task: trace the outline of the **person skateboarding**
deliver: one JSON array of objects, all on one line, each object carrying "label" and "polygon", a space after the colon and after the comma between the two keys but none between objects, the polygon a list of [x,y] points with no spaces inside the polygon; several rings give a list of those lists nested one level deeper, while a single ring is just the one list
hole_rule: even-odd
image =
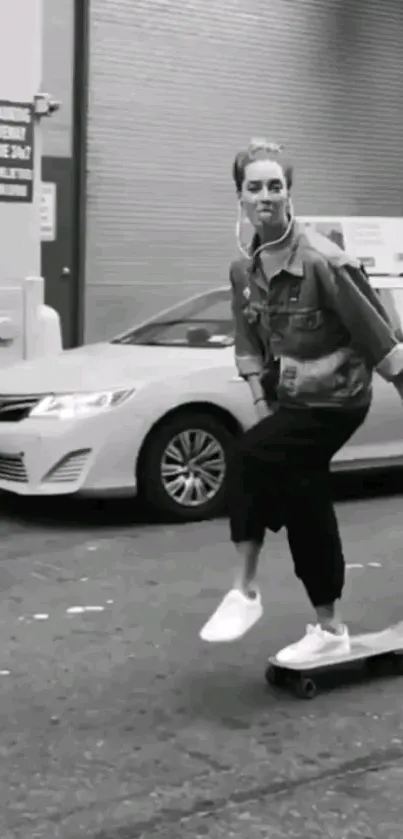
[{"label": "person skateboarding", "polygon": [[[267,528],[274,533],[285,527],[296,576],[302,583],[317,618],[300,640],[280,651],[276,657],[279,663],[299,663],[325,654],[342,655],[350,650],[350,636],[337,608],[345,583],[345,560],[331,494],[330,461],[365,421],[372,401],[372,372],[376,371],[403,394],[403,345],[398,341],[392,322],[360,263],[327,238],[299,224],[294,217],[292,202],[293,168],[282,147],[264,140],[251,142],[247,149],[238,153],[233,164],[233,178],[239,203],[238,244],[242,255],[230,267],[236,362],[240,375],[248,382],[256,409],[257,423],[236,440],[228,465],[227,476],[230,535],[242,563],[233,586],[200,632],[201,639],[211,642],[235,641],[249,631],[263,615],[262,597],[256,582],[257,570]],[[255,232],[248,250],[241,243],[242,222],[248,220]]]}]

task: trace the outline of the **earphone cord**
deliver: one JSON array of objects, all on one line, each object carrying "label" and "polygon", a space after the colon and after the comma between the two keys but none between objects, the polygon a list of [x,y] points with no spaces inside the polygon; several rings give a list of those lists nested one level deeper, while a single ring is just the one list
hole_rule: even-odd
[{"label": "earphone cord", "polygon": [[243,247],[241,240],[241,217],[238,218],[236,226],[236,234],[238,249],[246,258],[254,258],[263,250],[279,244],[287,238],[294,222],[294,215],[291,209],[290,220],[288,226],[282,236],[272,242],[268,242],[261,245],[252,254]]}]

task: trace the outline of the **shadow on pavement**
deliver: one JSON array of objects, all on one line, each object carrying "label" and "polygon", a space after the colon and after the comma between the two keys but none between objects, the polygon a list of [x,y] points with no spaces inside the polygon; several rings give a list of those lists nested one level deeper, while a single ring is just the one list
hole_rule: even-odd
[{"label": "shadow on pavement", "polygon": [[387,470],[383,470],[352,474],[334,474],[332,477],[334,489],[333,499],[338,502],[345,501],[363,500],[366,499],[403,495],[403,470],[399,469]]},{"label": "shadow on pavement", "polygon": [[[43,528],[56,529],[68,526],[76,530],[99,529],[115,527],[139,527],[143,525],[157,524],[162,523],[156,514],[150,511],[137,499],[93,499],[63,496],[62,497],[34,498],[20,497],[5,493],[0,493],[0,521]],[[384,497],[403,494],[403,474],[401,470],[351,475],[333,475],[334,497],[336,501],[350,501],[368,498]]]},{"label": "shadow on pavement", "polygon": [[130,499],[98,500],[68,497],[48,498],[24,498],[0,493],[0,521],[35,527],[54,529],[70,527],[75,530],[100,529],[104,528],[148,525],[158,522],[154,515],[144,508],[137,499]]}]

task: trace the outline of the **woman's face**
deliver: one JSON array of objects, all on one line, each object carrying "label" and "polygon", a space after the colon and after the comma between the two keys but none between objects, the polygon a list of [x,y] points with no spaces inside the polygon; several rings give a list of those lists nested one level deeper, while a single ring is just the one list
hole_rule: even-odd
[{"label": "woman's face", "polygon": [[277,162],[263,159],[251,162],[245,168],[244,179],[240,199],[243,208],[250,223],[258,230],[266,227],[277,227],[287,222],[288,198],[288,190],[283,170]]}]

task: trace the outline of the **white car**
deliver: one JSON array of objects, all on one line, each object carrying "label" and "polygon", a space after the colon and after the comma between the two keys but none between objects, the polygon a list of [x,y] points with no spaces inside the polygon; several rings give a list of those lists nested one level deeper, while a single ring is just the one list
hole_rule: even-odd
[{"label": "white car", "polygon": [[[21,495],[102,494],[140,494],[160,512],[184,521],[202,519],[219,514],[224,509],[226,461],[233,437],[256,421],[248,386],[238,375],[234,363],[233,334],[229,288],[225,287],[196,296],[129,331],[109,343],[99,343],[64,352],[59,356],[21,363],[0,371],[0,489]],[[375,376],[374,404],[365,425],[334,459],[334,469],[359,469],[403,464],[403,408],[393,387]],[[403,309],[403,279],[383,279],[375,283],[395,306],[398,315]]]}]

